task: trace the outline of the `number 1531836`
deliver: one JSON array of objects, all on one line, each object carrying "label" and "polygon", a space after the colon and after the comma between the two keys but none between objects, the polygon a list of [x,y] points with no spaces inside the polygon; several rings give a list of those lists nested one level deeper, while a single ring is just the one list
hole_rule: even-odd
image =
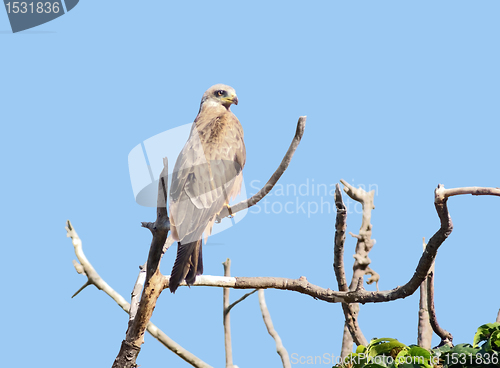
[{"label": "number 1531836", "polygon": [[41,14],[42,13],[60,13],[60,7],[58,2],[50,3],[52,2],[6,2],[5,5],[8,13],[15,13],[15,14],[19,13],[24,14],[28,13],[32,14],[37,13]]}]

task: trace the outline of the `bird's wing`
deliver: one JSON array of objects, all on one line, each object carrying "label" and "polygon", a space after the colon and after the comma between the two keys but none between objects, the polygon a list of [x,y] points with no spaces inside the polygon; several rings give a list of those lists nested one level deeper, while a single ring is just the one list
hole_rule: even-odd
[{"label": "bird's wing", "polygon": [[192,242],[200,239],[204,231],[210,230],[216,215],[220,212],[228,198],[233,195],[236,178],[241,171],[245,162],[245,149],[243,141],[243,133],[238,119],[231,113],[211,118],[198,116],[197,124],[193,124],[189,139],[177,159],[173,174],[170,195],[170,212],[175,229],[175,237],[182,243]]}]

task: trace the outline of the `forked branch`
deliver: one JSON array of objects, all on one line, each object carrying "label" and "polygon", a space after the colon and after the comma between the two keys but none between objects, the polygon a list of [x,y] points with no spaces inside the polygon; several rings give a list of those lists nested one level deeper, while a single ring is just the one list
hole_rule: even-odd
[{"label": "forked branch", "polygon": [[[294,291],[331,303],[377,303],[400,299],[412,295],[426,277],[436,257],[438,249],[451,233],[454,228],[447,207],[446,189],[440,184],[435,191],[435,206],[440,222],[440,228],[430,239],[420,259],[412,277],[405,285],[389,290],[373,292],[359,288],[353,291],[335,291],[311,284],[303,276],[298,279],[291,279],[271,277],[241,277],[199,276],[192,286],[230,287],[238,289],[263,289],[270,288]],[[169,276],[163,276],[163,288],[168,287]],[[185,281],[180,286],[186,286]]]},{"label": "forked branch", "polygon": [[[350,198],[362,204],[362,223],[358,234],[354,234],[350,233],[350,235],[357,239],[355,250],[353,268],[353,274],[349,288],[350,292],[356,290],[358,284],[364,277],[368,272],[373,276],[369,279],[369,283],[378,282],[379,276],[377,273],[369,268],[371,261],[368,255],[375,243],[371,238],[372,230],[371,217],[371,213],[374,208],[374,191],[367,192],[362,188],[356,188],[352,186],[344,180],[340,180],[344,186],[344,190]],[[359,309],[359,304],[356,303],[347,305],[342,305],[346,319],[342,343],[341,354],[343,358],[352,352],[352,347],[353,341],[358,345],[366,345],[367,341],[361,331],[358,322]]]},{"label": "forked branch", "polygon": [[[166,249],[165,244],[170,228],[170,224],[167,212],[167,201],[168,165],[166,157],[164,163],[164,168],[159,178],[157,209],[157,220],[153,223],[142,223],[142,226],[148,228],[152,233],[153,237],[147,262],[145,285],[135,318],[130,323],[119,353],[113,364],[113,368],[135,367],[137,355],[144,340],[144,334],[159,296],[162,291],[165,278],[161,274],[159,267],[162,256]],[[236,205],[231,208],[227,208],[219,215],[218,220],[254,205],[264,197],[272,188],[287,168],[304,132],[306,117],[300,117],[297,126],[295,137],[279,167],[263,189],[251,198]]]},{"label": "forked branch", "polygon": [[[83,251],[83,247],[82,242],[70,221],[68,220],[66,226],[67,236],[71,238],[77,258],[80,263],[74,261],[73,263],[78,273],[85,275],[88,279],[86,284],[93,285],[104,292],[109,296],[128,314],[135,317],[134,313],[131,309],[131,305],[117,292],[106,283],[100,276],[88,260]],[[212,367],[190,352],[185,349],[173,340],[155,325],[151,321],[147,326],[147,331],[167,348],[194,367],[203,368],[212,368]],[[140,273],[134,289],[132,300],[137,309],[137,305],[136,298],[140,291],[135,290],[145,279],[145,267]]]},{"label": "forked branch", "polygon": [[162,276],[159,268],[161,259],[163,255],[163,247],[167,238],[170,228],[170,224],[166,206],[168,187],[168,162],[166,158],[163,161],[164,167],[159,177],[157,204],[157,218],[155,223],[143,223],[142,226],[147,228],[151,231],[153,236],[146,266],[146,273],[145,284],[135,318],[130,322],[119,352],[113,364],[112,368],[132,368],[136,367],[136,361],[140,348],[144,341],[144,335],[156,304],[158,298],[162,291]]}]

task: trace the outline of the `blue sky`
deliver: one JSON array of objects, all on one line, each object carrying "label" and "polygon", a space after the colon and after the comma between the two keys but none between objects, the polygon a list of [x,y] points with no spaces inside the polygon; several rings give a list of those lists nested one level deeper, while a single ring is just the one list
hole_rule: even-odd
[{"label": "blue sky", "polygon": [[[135,203],[128,168],[128,154],[137,144],[165,131],[194,121],[203,92],[213,84],[224,83],[236,88],[240,103],[232,109],[244,127],[248,159],[243,175],[249,195],[275,171],[292,138],[299,115],[308,115],[305,136],[280,184],[294,186],[318,184],[333,185],[342,178],[353,184],[376,188],[372,237],[378,241],[370,254],[372,268],[381,275],[380,289],[391,289],[406,282],[412,276],[422,250],[422,237],[430,238],[440,226],[433,204],[433,191],[439,182],[446,187],[475,186],[500,186],[499,162],[500,4],[496,1],[361,1],[189,3],[153,2],[128,4],[116,1],[96,2],[82,0],[71,12],[51,22],[18,34],[11,34],[6,12],[0,12],[0,84],[2,135],[2,169],[1,273],[4,285],[4,339],[10,353],[3,358],[6,365],[33,365],[51,348],[50,365],[56,367],[111,366],[126,331],[127,316],[109,297],[91,286],[74,299],[69,298],[86,280],[73,269],[74,250],[63,226],[69,218],[82,239],[86,255],[103,278],[127,299],[142,263],[146,260],[151,234],[140,226],[140,221],[155,221],[155,210]],[[232,275],[306,277],[311,283],[337,289],[332,266],[335,213],[267,211],[261,206],[231,228],[212,237],[204,250],[205,274],[222,275],[222,261],[232,258]],[[455,230],[439,251],[436,266],[436,306],[440,325],[453,333],[456,343],[471,342],[477,326],[494,321],[500,306],[500,295],[495,290],[500,244],[497,234],[499,198],[463,196],[448,200]],[[221,289],[195,287],[161,295],[151,321],[176,341],[213,366],[224,366]],[[343,322],[342,308],[292,292],[270,290],[265,293],[273,321],[289,353],[304,356],[340,353]],[[231,311],[234,361],[240,367],[277,367],[282,363],[262,322],[256,293]],[[418,294],[399,301],[361,306],[360,325],[366,337],[394,337],[409,345],[417,340]],[[189,366],[148,335],[137,362],[143,367]],[[266,198],[276,210],[290,200],[310,203],[333,202],[333,196],[285,193]],[[352,202],[347,231],[357,232],[362,219]],[[346,238],[346,269],[351,269],[355,240]],[[174,248],[163,257],[162,271],[169,273],[175,257]],[[232,301],[245,293],[237,289],[231,292]]]}]

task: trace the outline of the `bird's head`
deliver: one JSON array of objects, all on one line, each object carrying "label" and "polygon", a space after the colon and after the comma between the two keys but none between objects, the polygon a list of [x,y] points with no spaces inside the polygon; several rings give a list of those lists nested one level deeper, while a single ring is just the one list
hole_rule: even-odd
[{"label": "bird's head", "polygon": [[235,91],[232,87],[222,84],[216,84],[208,89],[204,94],[201,103],[202,106],[205,103],[223,105],[226,109],[230,110],[231,103],[232,104],[238,105],[238,98]]}]

